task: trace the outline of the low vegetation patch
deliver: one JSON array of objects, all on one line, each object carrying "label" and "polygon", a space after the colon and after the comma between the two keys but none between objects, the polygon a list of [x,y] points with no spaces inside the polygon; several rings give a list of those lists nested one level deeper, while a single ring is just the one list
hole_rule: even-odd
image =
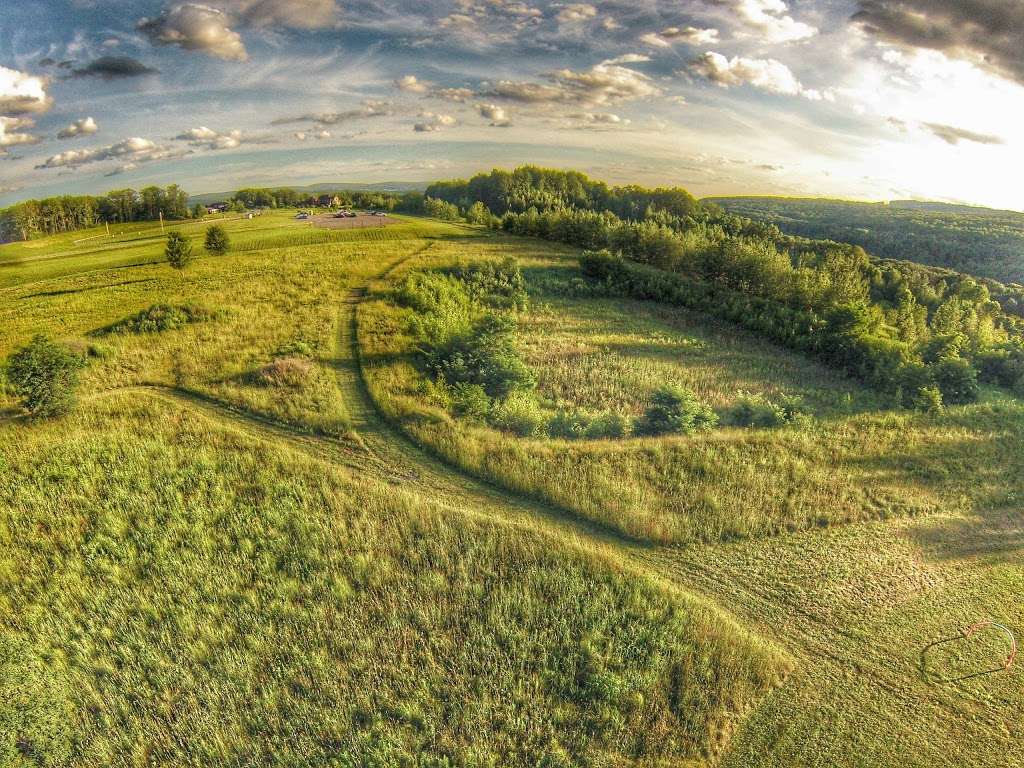
[{"label": "low vegetation patch", "polygon": [[29,413],[37,417],[57,416],[69,412],[75,404],[80,372],[85,364],[83,358],[73,353],[66,347],[53,341],[45,335],[37,335],[27,345],[13,353],[6,362],[5,385]]},{"label": "low vegetation patch", "polygon": [[218,313],[190,304],[182,305],[156,304],[101,330],[99,334],[134,334],[157,333],[178,330],[189,324],[208,321],[216,317]]}]

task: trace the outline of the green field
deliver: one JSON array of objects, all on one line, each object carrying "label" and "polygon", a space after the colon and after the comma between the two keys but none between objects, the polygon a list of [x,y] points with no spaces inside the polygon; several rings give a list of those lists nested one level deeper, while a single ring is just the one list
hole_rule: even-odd
[{"label": "green field", "polygon": [[[722,322],[657,304],[597,296],[580,283],[576,249],[420,218],[373,230],[323,231],[278,213],[227,223],[234,247],[226,257],[202,256],[181,274],[164,264],[158,224],[81,242],[91,231],[0,247],[0,358],[44,330],[87,358],[77,410],[52,422],[27,420],[8,396],[0,404],[0,765],[678,766],[971,766],[1024,764],[1020,670],[948,684],[922,677],[921,648],[984,617],[1023,628],[1024,404],[1003,391],[985,390],[980,402],[929,414],[890,410],[888,401],[812,361]],[[690,436],[570,440],[516,436],[451,414],[426,376],[395,287],[409,274],[510,257],[520,265],[530,300],[517,317],[517,349],[536,378],[539,408],[640,415],[656,388],[668,380],[686,386],[723,417],[720,427]],[[808,421],[771,430],[730,425],[740,392],[802,399]],[[928,660],[949,678],[1003,658],[1000,637],[986,632]],[[199,320],[158,334],[105,331],[157,303],[200,309]],[[185,225],[198,244],[204,227]]]}]

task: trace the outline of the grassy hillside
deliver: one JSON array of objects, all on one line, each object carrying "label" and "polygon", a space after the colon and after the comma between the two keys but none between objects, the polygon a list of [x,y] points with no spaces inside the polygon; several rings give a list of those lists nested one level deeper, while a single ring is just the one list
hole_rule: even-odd
[{"label": "grassy hillside", "polygon": [[907,260],[982,276],[1006,283],[1024,283],[1024,213],[977,208],[931,209],[923,206],[870,204],[818,199],[801,199],[741,197],[709,199],[732,213],[775,224],[784,232],[805,237],[820,238],[859,245],[880,258]]},{"label": "grassy hillside", "polygon": [[[720,754],[744,714],[792,668],[786,654],[740,627],[717,607],[654,575],[602,541],[570,540],[541,512],[510,518],[508,501],[472,484],[433,474],[428,460],[371,434],[345,342],[349,293],[394,262],[465,231],[424,221],[343,233],[314,230],[280,216],[229,224],[236,248],[227,257],[203,257],[180,275],[159,261],[162,240],[126,238],[124,243],[50,243],[66,256],[10,268],[2,295],[1,355],[45,329],[88,358],[78,411],[51,423],[20,418],[9,398],[0,408],[0,760],[2,765],[258,764],[419,765],[649,765],[702,763]],[[161,332],[133,332],[139,313],[158,303],[207,309],[199,321]],[[269,365],[295,359],[305,362],[296,378],[260,377]]]},{"label": "grassy hillside", "polygon": [[[920,675],[921,648],[985,617],[1020,628],[1024,407],[1004,390],[984,389],[980,402],[932,414],[907,412],[813,360],[728,324],[666,305],[609,296],[578,271],[578,249],[416,218],[382,229],[327,232],[276,214],[228,224],[235,248],[224,257],[201,257],[181,274],[162,263],[160,233],[138,231],[76,244],[68,237],[0,249],[0,357],[43,329],[86,358],[78,409],[58,421],[29,421],[8,394],[0,399],[0,764],[69,766],[150,764],[506,766],[980,766],[1024,763],[1024,735],[1017,716],[1024,692],[1018,671],[943,685]],[[416,310],[395,300],[405,277],[509,258],[521,268],[529,302],[497,313],[516,322],[513,352],[534,378],[539,423],[577,412],[641,416],[666,380],[686,386],[722,419],[712,430],[678,437],[523,438],[456,412],[415,347]],[[731,422],[743,392],[775,399],[801,397],[806,418],[775,428],[741,427]],[[984,633],[928,661],[950,677],[1004,659],[1000,637]],[[185,317],[163,332],[144,329]]]},{"label": "grassy hillside", "polygon": [[[530,241],[496,237],[485,245],[449,243],[408,261],[379,286],[378,298],[360,308],[360,335],[369,387],[380,405],[412,435],[460,467],[565,508],[635,538],[662,543],[728,540],[864,520],[923,515],[943,508],[967,511],[993,494],[1009,498],[1021,492],[1021,474],[1009,472],[981,485],[977,480],[993,462],[1017,467],[1024,416],[1022,403],[992,390],[983,403],[931,415],[888,410],[886,401],[808,359],[766,343],[741,330],[654,303],[571,297],[580,280],[572,250]],[[417,369],[414,341],[407,331],[408,313],[393,302],[388,293],[406,271],[445,268],[467,258],[499,257],[511,247],[520,255],[532,301],[521,319],[521,348],[537,376],[541,404],[552,414],[560,407],[639,413],[659,384],[669,380],[687,385],[721,414],[722,426],[708,433],[682,437],[570,441],[516,437],[449,414]],[[729,426],[729,412],[743,392],[777,398],[782,394],[802,397],[811,420],[800,427],[763,429]],[[950,444],[976,446],[961,455]]]}]

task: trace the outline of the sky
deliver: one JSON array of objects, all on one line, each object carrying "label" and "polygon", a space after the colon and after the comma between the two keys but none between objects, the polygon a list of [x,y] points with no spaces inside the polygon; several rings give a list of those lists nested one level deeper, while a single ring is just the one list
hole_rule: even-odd
[{"label": "sky", "polygon": [[210,0],[199,2],[86,0],[5,0],[0,20],[0,206],[31,197],[87,193],[173,182],[196,194],[260,185],[428,181],[528,163],[579,169],[610,182],[684,186],[697,195],[763,194],[880,200],[918,198],[1024,209],[1024,190],[1014,171],[1024,166],[1024,18],[1020,0],[621,0],[577,3],[518,0]]}]

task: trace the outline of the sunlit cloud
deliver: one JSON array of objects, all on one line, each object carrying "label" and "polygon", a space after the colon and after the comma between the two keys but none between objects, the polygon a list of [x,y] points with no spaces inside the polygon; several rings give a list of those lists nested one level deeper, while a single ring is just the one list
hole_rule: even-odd
[{"label": "sunlit cloud", "polygon": [[57,133],[58,139],[67,139],[94,134],[98,131],[98,126],[93,117],[86,117],[73,122]]},{"label": "sunlit cloud", "polygon": [[0,65],[0,114],[10,115],[37,114],[47,111],[52,105],[52,100],[47,93],[46,89],[47,83],[46,78],[31,75],[27,73],[5,67]]},{"label": "sunlit cloud", "polygon": [[248,54],[240,35],[228,27],[229,19],[223,11],[208,6],[190,3],[172,6],[156,17],[142,19],[137,26],[138,30],[147,35],[154,44],[177,46],[185,50],[201,52],[224,60],[243,61],[248,60]]}]

